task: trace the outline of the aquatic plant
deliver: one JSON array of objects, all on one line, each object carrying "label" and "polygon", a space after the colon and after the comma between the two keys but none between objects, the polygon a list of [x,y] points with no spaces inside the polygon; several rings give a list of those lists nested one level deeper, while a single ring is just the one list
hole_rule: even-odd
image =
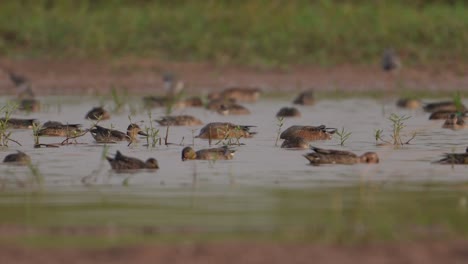
[{"label": "aquatic plant", "polygon": [[458,91],[454,94],[453,99],[453,101],[455,105],[457,112],[461,114],[464,110],[463,108],[463,104],[461,95],[459,91]]},{"label": "aquatic plant", "polygon": [[0,122],[0,146],[8,147],[8,144],[10,141],[15,143],[21,146],[19,142],[15,140],[10,138],[11,134],[11,132],[7,132],[8,127],[8,123],[12,112],[17,109],[18,105],[15,103],[10,102],[0,108],[0,114],[4,113],[4,117]]},{"label": "aquatic plant", "polygon": [[146,139],[146,144],[147,146],[156,147],[157,143],[161,144],[161,139],[159,135],[159,129],[156,129],[154,126],[152,115],[151,111],[148,111],[149,124],[149,128],[148,126],[145,126],[145,133],[147,134]]},{"label": "aquatic plant", "polygon": [[402,132],[405,127],[404,121],[405,121],[412,117],[404,115],[400,116],[396,114],[393,113],[389,116],[388,121],[389,119],[392,123],[391,128],[392,128],[391,141],[383,139],[383,131],[384,130],[380,129],[375,130],[375,134],[374,136],[376,140],[376,144],[378,145],[379,140],[385,144],[390,144],[395,146],[396,147],[408,144],[416,137],[417,133],[413,132],[409,138],[405,142],[402,138]]},{"label": "aquatic plant", "polygon": [[29,162],[28,164],[28,168],[30,172],[32,177],[31,179],[33,184],[35,184],[40,187],[42,187],[44,179],[42,175],[39,170],[38,165],[32,164],[32,162]]},{"label": "aquatic plant", "polygon": [[39,138],[40,138],[38,131],[39,133],[39,131],[42,127],[42,125],[37,123],[33,123],[32,126],[33,135],[34,141],[34,146],[40,146]]},{"label": "aquatic plant", "polygon": [[339,137],[340,141],[340,145],[343,146],[347,139],[351,136],[352,132],[350,132],[346,131],[344,127],[342,127],[341,131],[336,130],[336,135]]},{"label": "aquatic plant", "polygon": [[124,98],[128,98],[126,90],[124,90],[124,94],[125,95],[121,96],[119,90],[114,86],[112,86],[111,91],[111,97],[113,101],[114,105],[114,107],[113,111],[116,112],[120,112],[124,106],[125,104]]},{"label": "aquatic plant", "polygon": [[282,117],[278,117],[277,120],[277,127],[278,125],[277,135],[275,143],[275,147],[278,146],[278,142],[280,138],[281,130],[284,124],[284,119],[286,118]]}]

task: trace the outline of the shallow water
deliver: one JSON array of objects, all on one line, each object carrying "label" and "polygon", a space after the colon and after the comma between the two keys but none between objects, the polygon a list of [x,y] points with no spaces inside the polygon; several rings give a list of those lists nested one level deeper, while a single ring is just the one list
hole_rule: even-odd
[{"label": "shallow water", "polygon": [[[327,194],[326,204],[314,203],[313,207],[332,206],[326,190],[340,194],[340,187],[374,184],[381,186],[398,186],[399,190],[407,188],[418,190],[430,184],[464,185],[468,179],[467,166],[445,166],[430,163],[440,158],[444,152],[464,152],[468,144],[468,130],[453,131],[441,128],[443,121],[429,121],[427,112],[399,109],[390,101],[366,99],[324,100],[313,106],[298,107],[302,114],[301,118],[285,119],[282,130],[292,125],[324,125],[353,132],[342,148],[337,137],[329,141],[317,141],[312,144],[319,147],[350,150],[359,154],[369,151],[377,151],[381,163],[374,165],[340,165],[310,166],[303,156],[309,150],[287,150],[279,148],[281,140],[275,145],[278,128],[278,122],[275,116],[280,107],[290,105],[286,99],[266,99],[254,104],[246,104],[253,114],[246,116],[230,116],[224,117],[200,108],[176,109],[172,114],[191,114],[205,122],[226,121],[244,125],[256,125],[252,130],[259,133],[252,138],[239,140],[246,145],[238,146],[235,158],[229,161],[181,161],[181,151],[184,146],[194,144],[195,149],[208,148],[208,140],[193,139],[200,127],[170,127],[168,140],[171,144],[167,146],[147,147],[145,138],[130,146],[125,142],[108,145],[108,155],[113,155],[118,149],[125,155],[146,159],[152,156],[159,161],[160,167],[159,171],[143,171],[136,173],[118,173],[111,171],[108,162],[101,159],[104,144],[96,144],[90,134],[77,139],[79,144],[63,146],[59,148],[33,148],[32,130],[14,130],[10,137],[22,143],[22,147],[10,142],[9,147],[0,149],[0,158],[17,149],[28,153],[43,180],[39,187],[30,182],[33,177],[29,168],[5,165],[0,165],[0,171],[3,193],[0,198],[0,207],[22,206],[25,202],[24,189],[39,188],[44,194],[35,203],[60,207],[56,220],[42,220],[39,210],[35,214],[37,223],[67,224],[115,222],[123,224],[198,225],[206,225],[215,221],[224,228],[262,226],[273,227],[279,215],[274,208],[301,204],[305,196],[293,194],[305,191],[317,193],[317,202]],[[84,119],[85,112],[103,102],[96,98],[82,97],[50,97],[41,99],[45,105],[42,112],[28,114],[16,113],[11,117],[24,117],[37,118],[41,123],[50,120],[72,123],[82,123],[84,128],[90,127],[92,123]],[[374,129],[383,129],[385,138],[390,139],[391,123],[387,118],[392,113],[412,116],[406,123],[403,138],[409,138],[413,131],[417,132],[416,138],[401,148],[375,146]],[[120,113],[113,113],[111,120],[101,121],[100,125],[125,131],[129,123],[129,113],[134,112],[130,119],[142,127],[149,126],[148,113],[141,109],[139,98],[132,98]],[[129,208],[99,207],[101,200],[134,205],[136,210]],[[40,143],[60,143],[64,138],[50,137],[40,137]],[[153,120],[164,115],[165,108],[151,110]],[[79,206],[88,204],[97,205],[90,208],[85,207],[78,210],[67,210],[67,206]],[[344,192],[340,199],[353,200],[356,194]],[[161,136],[165,137],[166,127],[159,127]],[[112,109],[112,102],[105,101],[106,109]],[[428,193],[437,196],[441,194],[438,189]],[[209,220],[203,217],[209,215],[216,217]],[[443,194],[453,191],[451,186]],[[278,194],[285,190],[289,195]],[[18,218],[26,217],[20,212]],[[11,222],[6,217],[3,222]]]}]

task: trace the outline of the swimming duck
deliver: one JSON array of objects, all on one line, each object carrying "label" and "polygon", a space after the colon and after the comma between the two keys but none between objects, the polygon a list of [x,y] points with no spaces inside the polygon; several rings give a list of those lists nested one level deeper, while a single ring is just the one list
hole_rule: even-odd
[{"label": "swimming duck", "polygon": [[137,135],[149,136],[145,132],[141,131],[141,128],[136,124],[133,123],[128,126],[126,133],[116,130],[106,128],[96,125],[90,130],[90,132],[94,139],[99,143],[114,143],[120,141],[127,141],[132,142],[137,141]]},{"label": "swimming duck", "polygon": [[110,119],[110,113],[107,111],[102,107],[94,107],[86,114],[85,119],[96,120],[106,120]]},{"label": "swimming duck", "polygon": [[378,155],[374,152],[367,152],[360,156],[348,151],[336,150],[316,148],[315,146],[310,148],[315,152],[308,153],[303,156],[308,160],[309,160],[310,164],[316,165],[323,164],[345,164],[368,163],[379,163],[379,159]]},{"label": "swimming duck", "polygon": [[206,108],[209,110],[217,111],[220,107],[221,105],[226,104],[232,104],[236,103],[236,100],[234,99],[214,99],[212,100],[211,100],[207,103]]},{"label": "swimming duck", "polygon": [[332,136],[337,130],[334,128],[328,128],[324,125],[316,126],[305,126],[295,125],[288,128],[281,133],[280,136],[281,139],[298,138],[302,138],[307,141],[322,140],[330,140]]},{"label": "swimming duck", "polygon": [[[9,128],[16,129],[27,129],[32,128],[34,124],[38,124],[37,123],[36,119],[25,119],[13,118],[9,118],[8,121],[7,125]],[[4,118],[0,118],[0,122],[4,122],[7,120]]]},{"label": "swimming duck", "polygon": [[152,158],[147,159],[146,162],[144,162],[136,158],[125,156],[119,151],[117,151],[117,152],[114,157],[115,158],[107,157],[106,158],[110,164],[112,169],[118,171],[132,170],[143,169],[159,169],[159,167],[158,163],[156,159]]},{"label": "swimming duck", "polygon": [[8,154],[4,159],[3,162],[5,163],[9,163],[17,165],[26,165],[30,164],[31,160],[29,156],[25,153],[18,150],[17,153]]},{"label": "swimming duck", "polygon": [[81,125],[82,124],[62,124],[61,122],[53,121],[46,121],[48,122],[44,123],[37,133],[39,137],[40,136],[52,136],[67,137],[74,136],[76,135],[85,132],[80,129]]},{"label": "swimming duck", "polygon": [[443,101],[441,102],[429,103],[424,106],[423,109],[427,112],[432,112],[430,113],[442,111],[453,112],[462,111],[463,113],[466,109],[466,107],[462,104],[460,105],[460,109],[457,109],[457,105],[452,101]]},{"label": "swimming duck", "polygon": [[280,109],[276,115],[276,117],[300,117],[301,115],[301,114],[297,108],[293,107],[284,107]]},{"label": "swimming duck", "polygon": [[399,107],[409,109],[416,109],[420,107],[421,105],[421,101],[417,99],[407,98],[402,98],[398,100],[397,99],[396,105]]},{"label": "swimming duck", "polygon": [[232,103],[228,104],[221,104],[217,110],[217,114],[218,113],[222,115],[246,115],[250,114],[250,111],[245,107],[241,105],[235,103]]},{"label": "swimming duck", "polygon": [[214,122],[206,125],[201,129],[199,134],[196,138],[209,139],[217,139],[234,138],[238,138],[242,137],[247,138],[253,137],[251,136],[257,133],[253,132],[249,132],[250,128],[255,126],[236,125],[231,123],[225,122]]},{"label": "swimming duck", "polygon": [[302,92],[293,100],[293,104],[304,105],[310,105],[308,106],[315,104],[315,99],[314,92],[313,90],[309,90],[307,91]]},{"label": "swimming duck", "polygon": [[284,140],[281,146],[281,148],[300,149],[308,149],[309,147],[309,141],[305,140],[304,138],[298,137],[292,137]]},{"label": "swimming duck", "polygon": [[175,116],[165,116],[158,120],[154,120],[157,122],[161,125],[164,126],[196,126],[201,125],[204,123],[202,121],[192,116],[188,115],[177,115]]},{"label": "swimming duck", "polygon": [[442,127],[442,128],[446,128],[450,129],[455,130],[463,129],[465,126],[465,122],[463,116],[453,113],[449,115],[449,116],[445,121]]},{"label": "swimming duck", "polygon": [[189,147],[185,147],[182,151],[182,161],[199,159],[197,160],[229,160],[233,158],[234,156],[235,150],[230,149],[226,146],[222,146],[224,147],[216,148],[204,149],[196,151],[193,148]]},{"label": "swimming duck", "polygon": [[398,70],[401,66],[401,62],[398,56],[394,50],[390,48],[385,50],[384,51],[381,61],[381,65],[382,69],[386,72],[392,72]]},{"label": "swimming duck", "polygon": [[208,95],[209,100],[222,99],[233,99],[240,102],[256,102],[258,99],[262,91],[258,88],[252,87],[232,87],[224,90],[220,92],[213,92]]},{"label": "swimming duck", "polygon": [[176,102],[175,105],[176,108],[180,108],[195,107],[202,107],[203,105],[203,101],[198,97],[191,97],[189,98],[183,99]]},{"label": "swimming duck", "polygon": [[446,164],[468,164],[468,146],[465,153],[445,153],[443,158],[440,160],[433,163]]}]

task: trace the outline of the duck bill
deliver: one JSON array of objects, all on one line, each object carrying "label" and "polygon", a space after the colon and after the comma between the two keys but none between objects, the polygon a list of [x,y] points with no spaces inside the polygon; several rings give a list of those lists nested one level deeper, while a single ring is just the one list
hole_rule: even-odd
[{"label": "duck bill", "polygon": [[138,134],[144,136],[148,136],[148,134],[144,133],[146,132],[140,131],[139,130]]}]

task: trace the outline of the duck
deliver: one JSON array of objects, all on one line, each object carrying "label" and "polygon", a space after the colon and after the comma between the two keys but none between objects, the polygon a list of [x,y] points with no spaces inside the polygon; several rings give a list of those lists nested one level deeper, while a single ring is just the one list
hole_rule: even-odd
[{"label": "duck", "polygon": [[467,146],[465,153],[445,153],[443,158],[433,163],[444,164],[448,164],[452,165],[457,164],[468,164],[468,148]]},{"label": "duck", "polygon": [[7,119],[3,118],[0,118],[0,122],[3,122],[1,123],[7,122],[7,124],[8,128],[17,129],[28,129],[33,128],[34,125],[38,125],[37,120],[35,119],[29,119],[11,118]]},{"label": "duck", "polygon": [[222,146],[224,147],[217,148],[203,149],[196,151],[191,147],[185,147],[182,151],[182,161],[191,160],[231,160],[234,156],[235,150],[231,149],[226,146]]},{"label": "duck", "polygon": [[184,99],[180,100],[175,103],[175,107],[181,109],[179,108],[196,107],[203,107],[203,102],[201,98],[199,97],[191,97]]},{"label": "duck", "polygon": [[208,110],[217,111],[220,107],[221,105],[226,104],[234,104],[238,102],[236,100],[231,98],[232,99],[213,99],[211,100],[207,103],[206,107]]},{"label": "duck", "polygon": [[401,99],[397,100],[396,105],[401,108],[412,109],[416,109],[421,107],[421,101],[417,99],[409,98],[399,98]]},{"label": "duck", "polygon": [[379,163],[379,158],[376,152],[367,152],[359,156],[352,152],[348,151],[327,149],[324,149],[311,146],[311,150],[315,151],[313,152],[303,155],[312,165],[327,164],[345,164],[368,163]]},{"label": "duck", "polygon": [[401,63],[400,59],[396,53],[393,48],[388,48],[386,49],[385,49],[382,55],[381,64],[382,70],[386,72],[394,72],[400,69],[401,67]]},{"label": "duck", "polygon": [[255,126],[237,125],[232,123],[226,122],[214,122],[206,125],[201,129],[197,138],[208,139],[217,139],[236,138],[240,138],[242,137],[247,138],[251,138],[256,132],[250,132],[250,128]]},{"label": "duck", "polygon": [[149,96],[143,97],[144,106],[147,108],[151,108],[164,107],[170,104],[176,104],[176,98],[181,95],[184,89],[184,82],[177,80],[173,73],[164,73],[163,76],[163,82],[164,86],[165,94],[161,96]]},{"label": "duck", "polygon": [[49,136],[68,137],[83,133],[84,131],[80,129],[81,125],[82,124],[62,124],[61,122],[53,121],[46,121],[42,126],[37,133],[38,136]]},{"label": "duck", "polygon": [[231,103],[229,104],[221,104],[217,110],[217,114],[218,113],[222,115],[246,115],[250,114],[250,111],[245,107],[236,103]]},{"label": "duck", "polygon": [[440,102],[428,103],[423,107],[424,111],[432,113],[442,111],[453,112],[462,111],[462,112],[466,111],[466,107],[462,104],[459,106],[452,101],[442,101]]},{"label": "duck", "polygon": [[85,119],[94,120],[107,120],[111,117],[109,112],[107,111],[102,107],[94,107],[86,114]]},{"label": "duck", "polygon": [[442,126],[442,128],[446,128],[454,130],[456,130],[462,129],[466,126],[465,123],[463,116],[460,115],[455,113],[451,113],[453,114],[450,114],[448,118],[447,118]]},{"label": "duck", "polygon": [[3,162],[6,163],[18,165],[27,165],[31,163],[31,161],[30,156],[23,152],[18,150],[17,153],[8,154],[4,159]]},{"label": "duck", "polygon": [[117,151],[114,157],[115,158],[110,157],[106,157],[106,158],[110,164],[112,169],[118,171],[134,170],[143,169],[159,169],[159,165],[157,160],[153,158],[148,158],[145,162],[139,159],[132,157],[125,156],[119,151]]},{"label": "duck", "polygon": [[310,106],[315,104],[315,100],[314,91],[312,90],[302,91],[293,101],[293,104]]},{"label": "duck", "polygon": [[136,124],[133,123],[128,126],[126,133],[117,130],[105,128],[98,125],[95,125],[90,131],[93,138],[99,143],[115,143],[119,141],[126,141],[133,142],[137,141],[137,135],[148,136],[145,132],[142,131],[140,127]]},{"label": "duck", "polygon": [[298,137],[292,137],[284,140],[281,146],[281,148],[296,149],[308,149],[309,147],[309,141],[305,140],[304,138]]},{"label": "duck", "polygon": [[29,112],[36,112],[40,111],[40,102],[35,97],[35,95],[32,89],[32,85],[29,79],[22,75],[16,73],[8,69],[6,69],[7,74],[9,75],[10,79],[13,83],[17,89],[17,96],[18,110]]},{"label": "duck", "polygon": [[301,113],[300,112],[297,108],[293,107],[283,107],[277,112],[276,117],[280,118],[282,117],[286,118],[287,117],[301,117]]},{"label": "duck", "polygon": [[330,140],[332,136],[337,130],[334,128],[328,128],[324,125],[316,126],[308,126],[294,125],[284,130],[280,135],[280,139],[298,138],[302,138],[307,141],[322,140]]},{"label": "duck", "polygon": [[189,115],[177,115],[175,116],[165,116],[158,120],[154,120],[157,122],[161,125],[164,126],[194,126],[203,125],[203,122],[197,118],[193,116]]},{"label": "duck", "polygon": [[208,95],[209,100],[222,99],[233,99],[239,102],[244,102],[251,103],[256,102],[259,98],[262,92],[263,91],[259,88],[255,87],[231,87],[219,92],[213,92]]}]

